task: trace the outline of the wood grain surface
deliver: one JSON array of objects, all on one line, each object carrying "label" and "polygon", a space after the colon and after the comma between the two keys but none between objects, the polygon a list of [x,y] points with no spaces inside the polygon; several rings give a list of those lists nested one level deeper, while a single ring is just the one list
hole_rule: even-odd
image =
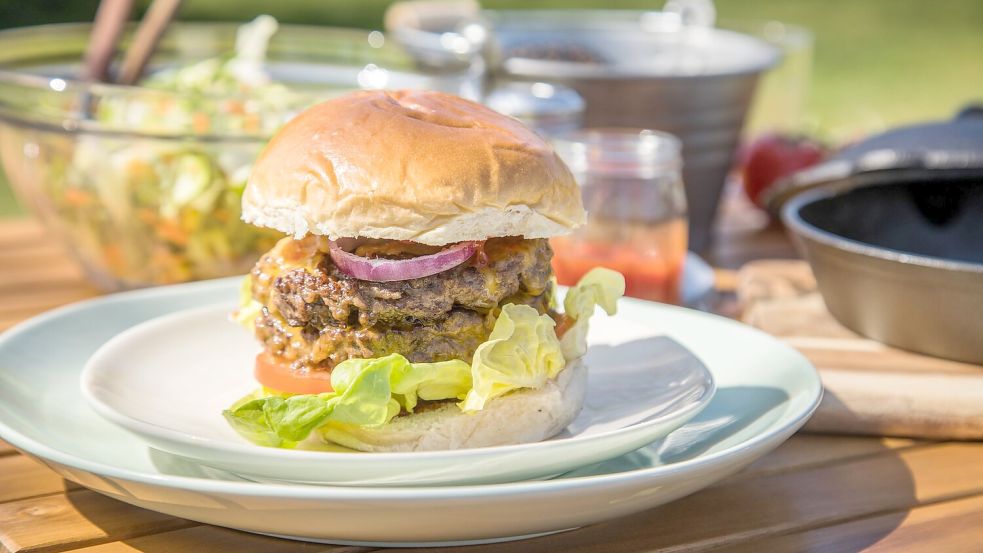
[{"label": "wood grain surface", "polygon": [[[983,545],[983,444],[869,437],[798,435],[745,470],[705,490],[671,504],[611,522],[553,536],[512,543],[443,550],[476,553],[566,551],[570,552],[709,551],[741,552],[856,551],[973,551]],[[0,442],[0,551],[19,552],[85,551],[95,553],[198,551],[341,552],[370,551],[366,548],[306,544],[246,534],[154,513],[107,498],[63,480],[42,465]],[[8,327],[36,313],[72,301],[97,295],[65,252],[30,220],[0,221],[0,327]],[[736,267],[751,258],[793,255],[781,233],[756,216],[736,220],[724,242],[730,246],[707,256],[722,266]],[[853,367],[879,364],[862,349],[857,356],[838,357],[838,363]],[[738,285],[734,273],[721,272],[717,282]]]},{"label": "wood grain surface", "polygon": [[936,439],[983,439],[983,367],[931,357],[890,347],[860,336],[839,324],[826,309],[808,264],[797,260],[784,261],[769,260],[749,262],[738,272],[736,293],[743,312],[742,319],[797,348],[819,368],[826,392],[822,404],[808,424],[807,430],[884,436],[889,435]]}]

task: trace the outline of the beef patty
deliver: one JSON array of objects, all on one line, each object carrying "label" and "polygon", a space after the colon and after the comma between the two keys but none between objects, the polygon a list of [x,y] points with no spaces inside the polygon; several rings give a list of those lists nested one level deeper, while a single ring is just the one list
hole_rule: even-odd
[{"label": "beef patty", "polygon": [[[404,328],[370,327],[353,328],[330,326],[312,334],[309,328],[299,330],[288,325],[265,309],[257,319],[255,326],[257,335],[269,351],[290,364],[292,369],[299,372],[329,370],[339,363],[350,358],[370,358],[400,353],[412,362],[435,362],[458,359],[469,362],[478,346],[488,338],[494,323],[491,313],[484,315],[471,310],[455,309],[443,320],[437,323]],[[545,312],[548,301],[545,294],[532,303],[541,312]]]},{"label": "beef patty", "polygon": [[545,314],[552,291],[551,250],[546,239],[497,238],[488,240],[484,247],[485,257],[480,265],[470,261],[444,272],[424,278],[392,282],[372,282],[355,279],[339,271],[328,256],[316,250],[308,238],[306,242],[287,239],[260,260],[253,272],[253,296],[266,307],[256,322],[256,333],[272,353],[291,363],[295,370],[328,370],[345,359],[381,356],[396,352],[415,362],[431,362],[455,359],[470,360],[476,347],[486,340],[494,322],[495,308],[506,303],[525,303]]},{"label": "beef patty", "polygon": [[274,279],[268,304],[276,309],[291,326],[322,328],[329,326],[376,326],[407,327],[441,321],[456,307],[485,312],[499,305],[502,300],[520,294],[535,296],[542,294],[550,284],[552,251],[546,239],[530,240],[505,238],[487,240],[484,250],[488,260],[485,267],[478,267],[471,263],[466,263],[447,271],[423,278],[391,282],[372,282],[355,279],[343,273],[325,255],[313,272],[297,267]]}]

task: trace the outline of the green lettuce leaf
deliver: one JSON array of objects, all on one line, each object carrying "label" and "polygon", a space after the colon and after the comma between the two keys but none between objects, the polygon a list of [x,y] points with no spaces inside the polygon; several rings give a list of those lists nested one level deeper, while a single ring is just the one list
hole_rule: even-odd
[{"label": "green lettuce leaf", "polygon": [[519,388],[539,388],[550,378],[554,377],[564,368],[565,363],[554,328],[555,321],[547,315],[540,315],[536,309],[526,305],[507,304],[503,307],[489,339],[478,347],[474,355],[471,370],[473,386],[461,406],[465,412],[481,410],[487,401]]},{"label": "green lettuce leaf", "polygon": [[230,409],[223,412],[223,416],[236,432],[248,440],[258,445],[272,447],[292,448],[296,444],[286,440],[277,434],[270,424],[264,407],[277,399],[283,399],[276,396],[261,399],[241,400]]},{"label": "green lettuce leaf", "polygon": [[334,367],[331,380],[334,392],[321,394],[283,395],[256,398],[248,396],[223,413],[230,425],[243,437],[260,445],[291,448],[308,437],[315,429],[330,422],[368,426],[379,426],[387,423],[404,409],[411,413],[419,400],[463,399],[471,387],[471,369],[464,361],[456,360],[434,363],[411,363],[398,353],[374,359],[350,359]]},{"label": "green lettuce leaf", "polygon": [[589,325],[589,319],[598,305],[610,316],[615,315],[617,310],[617,300],[625,294],[625,279],[619,272],[598,266],[583,276],[576,286],[570,288],[564,300],[564,308],[566,316],[574,320],[574,324],[567,330],[560,341],[560,346],[564,357],[568,362],[581,357],[587,352],[586,338]]},{"label": "green lettuce leaf", "polygon": [[[560,340],[556,336],[554,319],[529,306],[510,304],[503,306],[488,340],[477,348],[471,364],[458,360],[430,363],[411,363],[399,353],[373,359],[350,359],[337,365],[330,376],[334,392],[324,394],[292,395],[271,393],[265,390],[244,398],[223,414],[237,432],[258,445],[293,448],[320,427],[349,425],[376,427],[386,424],[401,412],[413,412],[419,401],[457,399],[463,412],[482,410],[488,401],[519,389],[542,387],[548,379],[555,378],[569,362],[585,354],[589,319],[598,304],[609,315],[615,314],[617,300],[624,292],[624,278],[613,270],[598,268],[591,271],[569,290],[564,301],[565,315],[575,321]],[[234,318],[250,327],[260,307],[252,298],[248,278],[242,289],[242,306]]]},{"label": "green lettuce leaf", "polygon": [[242,326],[253,333],[255,320],[262,311],[263,305],[252,297],[252,281],[251,277],[247,275],[240,284],[239,308],[231,314],[231,320]]},{"label": "green lettuce leaf", "polygon": [[472,378],[471,367],[461,359],[437,363],[407,363],[405,367],[398,375],[394,375],[392,382],[392,390],[394,397],[407,412],[412,412],[420,399],[428,401],[453,398],[463,399],[472,385]]}]

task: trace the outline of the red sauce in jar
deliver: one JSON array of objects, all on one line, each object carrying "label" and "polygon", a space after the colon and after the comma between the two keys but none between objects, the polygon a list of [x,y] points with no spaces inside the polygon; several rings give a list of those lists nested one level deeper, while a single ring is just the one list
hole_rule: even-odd
[{"label": "red sauce in jar", "polygon": [[626,281],[626,295],[639,298],[675,304],[680,303],[680,285],[686,253],[686,226],[682,218],[655,226],[645,234],[645,239],[619,243],[576,236],[551,238],[551,245],[554,250],[553,268],[559,283],[565,285],[573,285],[592,268],[601,266],[622,272]]}]

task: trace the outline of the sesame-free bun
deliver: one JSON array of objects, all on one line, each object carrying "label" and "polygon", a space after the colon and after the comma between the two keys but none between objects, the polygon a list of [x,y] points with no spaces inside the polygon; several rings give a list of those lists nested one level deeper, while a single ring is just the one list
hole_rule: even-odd
[{"label": "sesame-free bun", "polygon": [[571,423],[582,408],[587,386],[587,367],[580,361],[575,361],[540,389],[522,389],[488,401],[483,409],[472,413],[464,413],[455,403],[445,403],[436,408],[398,417],[380,427],[362,427],[354,425],[330,423],[318,430],[321,439],[354,449],[371,452],[402,452],[461,449],[538,442],[556,435]]},{"label": "sesame-free bun", "polygon": [[407,240],[434,245],[504,236],[539,238],[565,234],[585,221],[579,188],[567,167],[543,139],[516,120],[468,100],[436,91],[360,91],[313,106],[286,124],[261,153],[253,169],[243,196],[243,220],[257,225],[274,228],[298,237],[310,233],[334,238],[361,237]]}]

